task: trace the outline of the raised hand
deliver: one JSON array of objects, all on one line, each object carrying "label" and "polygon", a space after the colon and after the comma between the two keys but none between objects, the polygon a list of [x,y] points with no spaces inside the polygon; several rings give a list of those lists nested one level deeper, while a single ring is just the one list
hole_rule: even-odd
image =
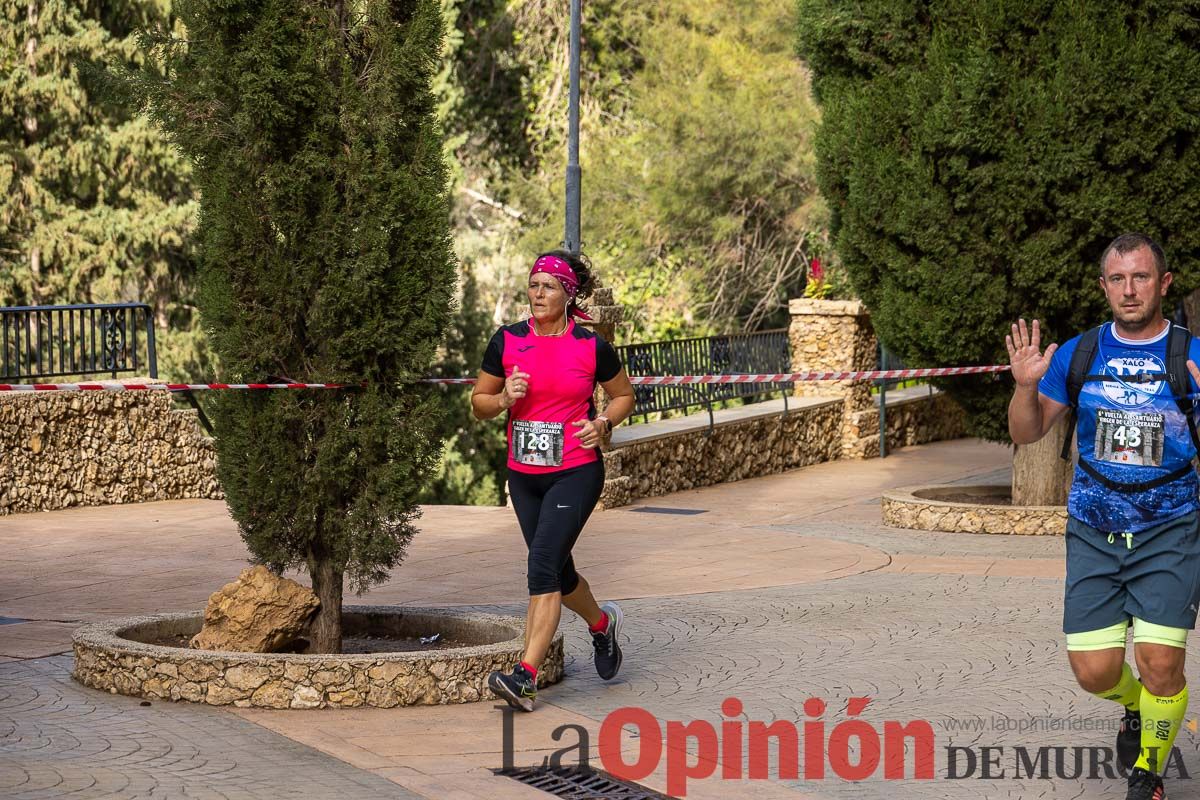
[{"label": "raised hand", "polygon": [[1058,349],[1058,344],[1049,344],[1044,354],[1040,351],[1040,328],[1038,320],[1033,320],[1031,330],[1027,329],[1025,319],[1020,319],[1017,324],[1013,324],[1011,334],[1006,336],[1006,341],[1013,378],[1020,387],[1035,387],[1047,371],[1054,353]]},{"label": "raised hand", "polygon": [[528,389],[528,383],[529,373],[522,372],[518,366],[514,366],[512,373],[507,377],[501,394],[500,403],[502,408],[509,409],[520,399],[526,396]]}]

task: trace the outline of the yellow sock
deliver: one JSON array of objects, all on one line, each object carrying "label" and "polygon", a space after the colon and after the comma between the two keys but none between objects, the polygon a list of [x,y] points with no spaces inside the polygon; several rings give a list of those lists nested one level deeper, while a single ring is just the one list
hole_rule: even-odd
[{"label": "yellow sock", "polygon": [[1123,667],[1121,677],[1116,686],[1105,692],[1095,693],[1096,697],[1117,702],[1132,711],[1138,711],[1140,707],[1140,698],[1142,691],[1142,685],[1134,676],[1129,664],[1125,663]]},{"label": "yellow sock", "polygon": [[1143,688],[1139,702],[1142,717],[1141,744],[1141,753],[1135,765],[1156,773],[1160,772],[1167,762],[1177,733],[1185,715],[1188,701],[1188,690],[1186,685],[1179,693],[1171,697],[1156,697]]}]

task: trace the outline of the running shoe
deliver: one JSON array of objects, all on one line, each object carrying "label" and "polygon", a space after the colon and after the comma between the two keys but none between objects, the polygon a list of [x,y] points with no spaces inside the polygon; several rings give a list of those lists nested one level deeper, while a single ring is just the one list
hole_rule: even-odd
[{"label": "running shoe", "polygon": [[505,700],[511,707],[528,712],[532,712],[537,692],[536,681],[519,663],[513,670],[511,674],[505,674],[499,671],[494,671],[489,674],[488,681],[489,688],[499,697]]},{"label": "running shoe", "polygon": [[1133,768],[1140,754],[1140,746],[1141,723],[1140,712],[1126,709],[1116,739],[1116,754],[1119,764],[1127,771]]},{"label": "running shoe", "polygon": [[1131,772],[1128,779],[1128,791],[1126,800],[1166,800],[1166,795],[1162,780],[1159,776],[1143,768],[1134,768]]},{"label": "running shoe", "polygon": [[608,626],[604,632],[592,632],[594,649],[594,660],[597,672],[602,679],[609,680],[616,676],[621,666],[623,657],[619,642],[619,636],[623,619],[623,613],[619,606],[613,602],[600,603],[600,609],[608,615]]}]

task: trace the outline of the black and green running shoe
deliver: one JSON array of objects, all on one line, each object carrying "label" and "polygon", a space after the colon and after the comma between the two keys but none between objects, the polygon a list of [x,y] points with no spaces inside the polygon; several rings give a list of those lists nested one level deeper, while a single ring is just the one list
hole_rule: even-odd
[{"label": "black and green running shoe", "polygon": [[537,692],[536,681],[521,665],[517,665],[509,675],[498,671],[491,672],[488,678],[488,686],[497,696],[505,700],[511,707],[528,712],[532,712]]},{"label": "black and green running shoe", "polygon": [[1116,754],[1118,762],[1126,771],[1131,770],[1135,765],[1140,754],[1141,744],[1141,718],[1139,712],[1127,709],[1120,725],[1116,740]]},{"label": "black and green running shoe", "polygon": [[1129,775],[1128,784],[1127,800],[1166,800],[1166,795],[1162,780],[1159,776],[1147,770],[1140,768],[1134,768]]}]

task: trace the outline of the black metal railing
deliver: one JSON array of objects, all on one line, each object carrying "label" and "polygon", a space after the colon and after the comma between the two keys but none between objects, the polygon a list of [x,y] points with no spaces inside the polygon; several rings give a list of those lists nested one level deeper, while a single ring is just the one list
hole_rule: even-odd
[{"label": "black metal railing", "polygon": [[[903,370],[905,366],[901,359],[889,350],[880,342],[877,347],[876,370]],[[901,379],[879,379],[874,382],[879,391],[885,392],[896,387],[904,381]]]},{"label": "black metal railing", "polygon": [[47,306],[0,307],[0,381],[11,382],[65,376],[110,375],[115,378],[120,373],[148,373],[148,377],[158,378],[153,314],[148,305],[131,303]]},{"label": "black metal railing", "polygon": [[[787,328],[746,334],[737,334],[625,345],[616,348],[621,361],[630,376],[650,376],[708,374],[789,373],[791,369]],[[762,384],[704,384],[657,386],[635,386],[635,417],[702,406],[711,412],[713,403],[783,391],[785,397],[792,392],[792,382]]]},{"label": "black metal railing", "polygon": [[[878,397],[880,432],[880,458],[887,457],[887,418],[886,414],[887,392],[902,384],[927,384],[925,379],[878,379],[874,381]],[[877,347],[877,370],[901,370],[907,368],[900,358],[886,348],[883,344],[879,343]]]}]

